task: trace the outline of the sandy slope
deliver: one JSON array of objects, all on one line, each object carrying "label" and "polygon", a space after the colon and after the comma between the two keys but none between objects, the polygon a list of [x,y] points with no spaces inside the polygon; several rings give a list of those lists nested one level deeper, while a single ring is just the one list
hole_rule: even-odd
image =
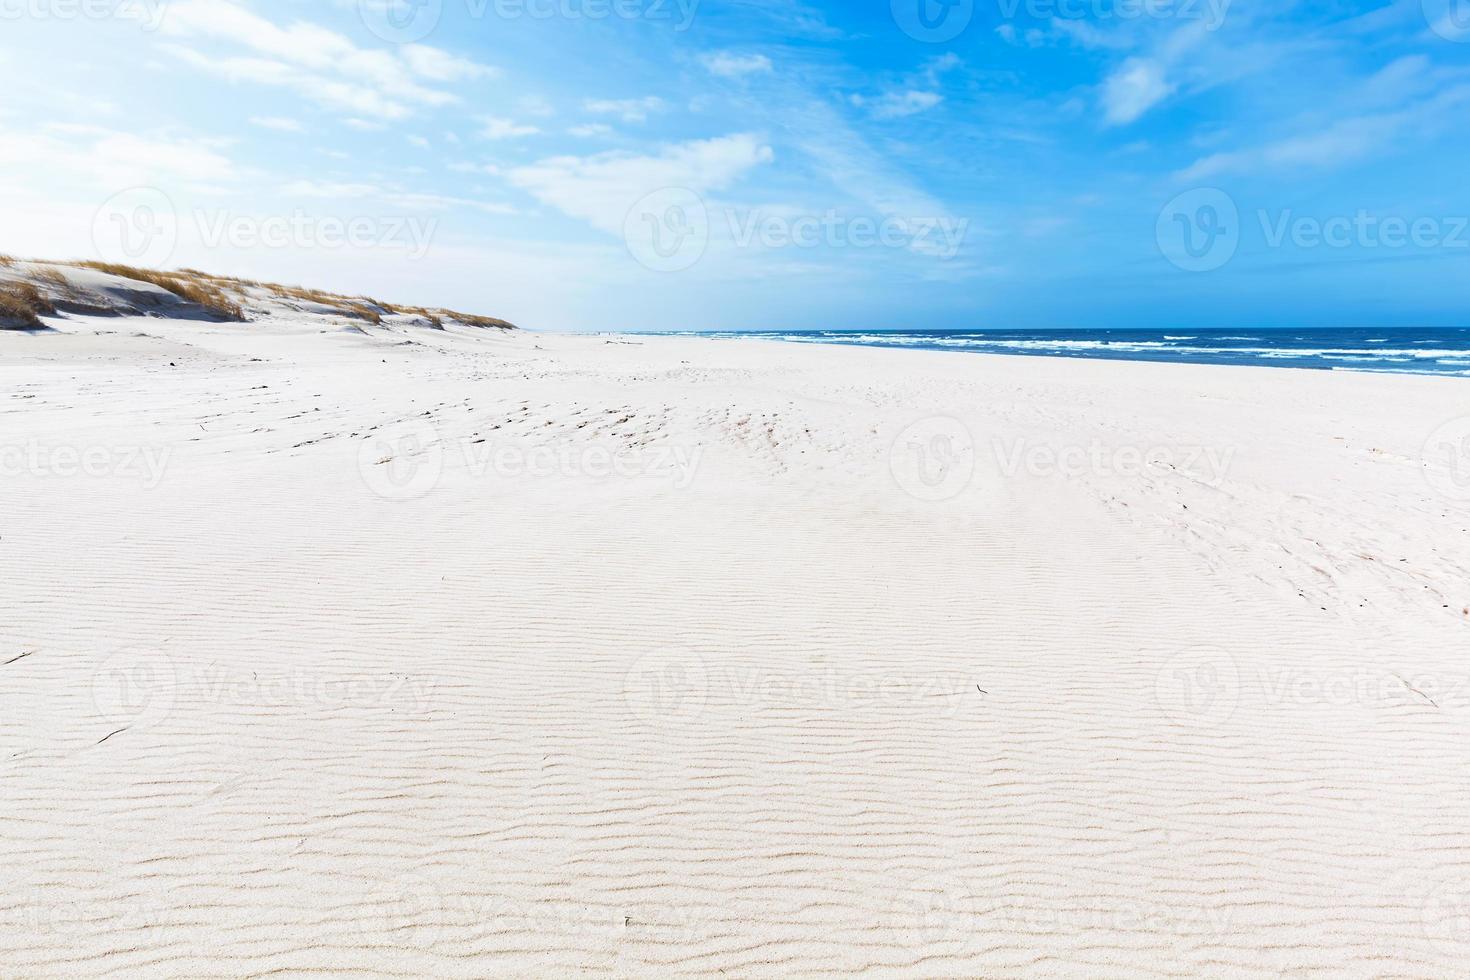
[{"label": "sandy slope", "polygon": [[[280,317],[251,325],[72,319],[53,334],[0,335],[0,577],[0,975],[655,975],[680,974],[1454,976],[1470,953],[1470,507],[1424,444],[1434,429],[1470,410],[1461,380],[1035,359],[662,338],[584,338],[337,325]],[[1085,459],[1058,474],[1047,451]]]}]

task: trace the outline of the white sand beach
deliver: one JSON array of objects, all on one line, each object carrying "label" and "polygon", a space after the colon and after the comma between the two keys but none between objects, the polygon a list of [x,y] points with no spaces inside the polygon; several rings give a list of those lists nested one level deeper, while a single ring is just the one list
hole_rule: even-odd
[{"label": "white sand beach", "polygon": [[246,323],[136,316],[47,317],[50,332],[0,332],[0,825],[0,976],[991,976],[1450,977],[1470,956],[1470,502],[1434,453],[1470,407],[1463,379],[1029,358],[650,336],[559,336],[386,316],[380,324],[278,301]]}]

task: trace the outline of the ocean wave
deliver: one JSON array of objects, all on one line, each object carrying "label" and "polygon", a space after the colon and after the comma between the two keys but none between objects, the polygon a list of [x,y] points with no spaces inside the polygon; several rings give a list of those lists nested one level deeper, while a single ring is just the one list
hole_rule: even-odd
[{"label": "ocean wave", "polygon": [[[1470,330],[1448,330],[1430,334],[1402,332],[1395,337],[1369,338],[1346,331],[1316,330],[1245,335],[1175,334],[1149,334],[1143,331],[1067,331],[1056,337],[1043,332],[1025,335],[1019,332],[955,331],[900,332],[814,331],[703,332],[703,336],[738,337],[805,343],[1068,357],[1274,365],[1283,367],[1370,371],[1451,376],[1470,375]],[[1334,332],[1343,340],[1334,346]]]}]

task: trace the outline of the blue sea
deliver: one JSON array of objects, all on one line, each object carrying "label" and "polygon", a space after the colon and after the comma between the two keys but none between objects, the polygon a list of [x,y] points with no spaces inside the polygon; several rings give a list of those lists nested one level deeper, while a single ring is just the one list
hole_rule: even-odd
[{"label": "blue sea", "polygon": [[1307,330],[1184,330],[1163,332],[1138,329],[1026,331],[995,330],[973,331],[809,331],[697,332],[697,336],[764,338],[790,342],[980,352],[995,354],[1280,367],[1311,369],[1470,376],[1470,328],[1415,328],[1369,329],[1348,328]]}]

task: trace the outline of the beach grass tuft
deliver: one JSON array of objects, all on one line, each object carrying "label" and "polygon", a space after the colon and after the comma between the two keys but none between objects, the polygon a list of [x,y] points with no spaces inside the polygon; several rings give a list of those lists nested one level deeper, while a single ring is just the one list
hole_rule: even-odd
[{"label": "beach grass tuft", "polygon": [[19,282],[0,284],[0,322],[19,325],[25,328],[38,328],[44,326],[38,316],[56,313],[55,304],[30,283]]},{"label": "beach grass tuft", "polygon": [[75,264],[112,275],[154,285],[169,291],[187,302],[195,303],[222,320],[244,321],[243,311],[238,303],[228,297],[213,280],[191,272],[162,273],[114,263],[85,261]]}]

